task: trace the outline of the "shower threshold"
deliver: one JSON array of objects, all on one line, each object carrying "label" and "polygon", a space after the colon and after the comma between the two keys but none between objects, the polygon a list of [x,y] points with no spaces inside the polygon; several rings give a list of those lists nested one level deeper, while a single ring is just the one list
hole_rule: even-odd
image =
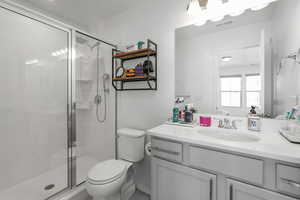
[{"label": "shower threshold", "polygon": [[[0,191],[0,199],[11,200],[41,200],[46,199],[51,196],[61,191],[67,187],[67,173],[66,175],[67,163],[38,176],[13,186],[7,189]],[[89,169],[94,165],[99,162],[97,159],[90,157],[86,156],[82,156],[77,158],[77,182],[80,183],[84,181]]]}]

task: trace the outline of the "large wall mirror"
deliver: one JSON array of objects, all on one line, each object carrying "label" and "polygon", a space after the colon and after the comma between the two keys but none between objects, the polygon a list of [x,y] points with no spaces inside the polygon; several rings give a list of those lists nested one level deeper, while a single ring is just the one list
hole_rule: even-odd
[{"label": "large wall mirror", "polygon": [[186,103],[192,103],[197,111],[201,113],[222,114],[238,116],[244,116],[248,114],[251,106],[255,106],[258,112],[264,117],[281,118],[293,107],[299,104],[300,86],[300,62],[298,56],[298,50],[300,46],[300,0],[280,0],[259,11],[247,11],[242,15],[235,17],[226,16],[221,22],[209,22],[202,26],[192,25],[176,29],[176,72],[175,85],[176,97],[184,98]]}]

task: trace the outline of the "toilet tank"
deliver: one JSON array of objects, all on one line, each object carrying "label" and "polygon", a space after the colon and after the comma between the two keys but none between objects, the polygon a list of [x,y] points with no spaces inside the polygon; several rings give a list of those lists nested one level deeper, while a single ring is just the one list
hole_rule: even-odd
[{"label": "toilet tank", "polygon": [[117,133],[118,135],[118,159],[121,159],[126,160],[132,162],[138,162],[144,159],[144,155],[145,135],[145,131],[127,128],[121,128],[123,129],[118,129]]}]

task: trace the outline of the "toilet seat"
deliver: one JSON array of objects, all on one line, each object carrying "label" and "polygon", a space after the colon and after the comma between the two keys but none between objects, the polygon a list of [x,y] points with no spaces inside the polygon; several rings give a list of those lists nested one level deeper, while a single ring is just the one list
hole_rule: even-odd
[{"label": "toilet seat", "polygon": [[122,177],[127,170],[127,166],[125,162],[118,160],[108,160],[98,164],[91,169],[88,174],[87,180],[90,184],[97,185],[101,185],[110,183],[115,181]]}]

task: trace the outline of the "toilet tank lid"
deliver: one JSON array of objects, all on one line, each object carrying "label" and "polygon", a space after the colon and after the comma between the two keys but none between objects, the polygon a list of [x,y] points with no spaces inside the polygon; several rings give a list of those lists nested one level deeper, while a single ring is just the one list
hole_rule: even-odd
[{"label": "toilet tank lid", "polygon": [[120,130],[119,128],[117,132],[119,136],[123,136],[132,137],[136,138],[145,136],[146,132],[142,130],[133,129],[129,128],[121,128]]}]

